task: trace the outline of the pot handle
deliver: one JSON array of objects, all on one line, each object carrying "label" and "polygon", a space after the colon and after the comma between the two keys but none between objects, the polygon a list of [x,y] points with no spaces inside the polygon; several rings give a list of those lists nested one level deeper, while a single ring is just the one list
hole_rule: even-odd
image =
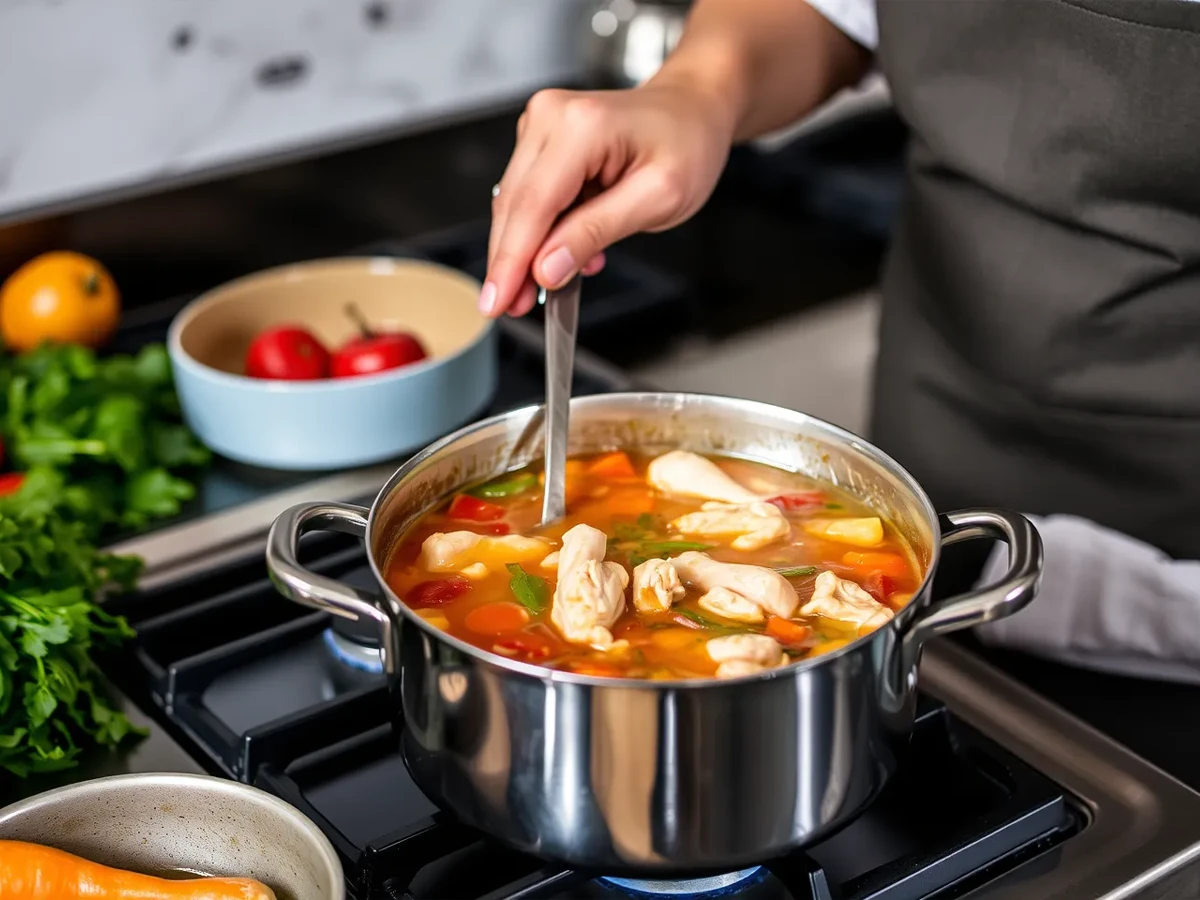
[{"label": "pot handle", "polygon": [[334,531],[365,539],[369,510],[357,505],[326,502],[310,502],[295,505],[281,513],[272,525],[267,538],[266,563],[272,581],[282,595],[295,602],[355,621],[365,619],[375,622],[380,632],[385,671],[391,671],[390,660],[394,627],[392,619],[382,607],[380,596],[342,583],[336,580],[307,570],[298,560],[299,540],[303,534],[314,531]]},{"label": "pot handle", "polygon": [[1025,607],[1036,595],[1042,575],[1043,555],[1041,538],[1032,523],[1022,515],[1000,509],[973,509],[953,512],[943,515],[942,545],[946,546],[968,540],[981,539],[1003,540],[1008,546],[1009,564],[1005,576],[996,583],[948,599],[920,610],[909,624],[902,639],[901,656],[901,675],[906,679],[914,678],[921,647],[934,637],[1004,618]]}]

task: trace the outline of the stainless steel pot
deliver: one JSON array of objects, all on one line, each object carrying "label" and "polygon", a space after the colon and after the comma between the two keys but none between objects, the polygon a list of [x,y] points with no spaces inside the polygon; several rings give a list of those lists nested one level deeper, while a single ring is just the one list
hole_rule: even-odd
[{"label": "stainless steel pot", "polygon": [[344,874],[335,850],[316,826],[292,806],[260,790],[225,779],[177,773],[147,773],[99,778],[48,791],[0,809],[0,838],[44,844],[105,865],[151,874],[185,871],[205,875],[254,878],[271,887],[282,900],[345,900]]},{"label": "stainless steel pot", "polygon": [[974,538],[997,538],[1009,544],[1010,570],[998,585],[930,605],[928,576],[914,600],[887,625],[831,654],[738,680],[640,681],[588,677],[534,666],[479,650],[425,623],[385,586],[373,594],[303,570],[295,554],[302,533],[325,528],[363,536],[377,581],[400,534],[453,490],[541,457],[540,446],[519,447],[521,435],[539,407],[521,409],[463,429],[412,458],[393,475],[370,510],[342,504],[304,503],[281,514],[269,537],[267,564],[280,591],[300,603],[378,625],[408,768],[423,792],[462,820],[530,853],[609,873],[731,870],[773,857],[819,838],[854,817],[873,799],[894,771],[911,733],[920,647],[936,635],[1004,617],[1033,598],[1041,572],[1041,540],[1026,518],[998,510],[967,510],[939,517],[914,479],[878,449],[846,431],[798,412],[742,400],[665,392],[578,397],[571,402],[571,453],[622,447],[652,452],[675,447],[760,461],[832,482],[852,492],[897,524],[932,575],[941,545]]}]

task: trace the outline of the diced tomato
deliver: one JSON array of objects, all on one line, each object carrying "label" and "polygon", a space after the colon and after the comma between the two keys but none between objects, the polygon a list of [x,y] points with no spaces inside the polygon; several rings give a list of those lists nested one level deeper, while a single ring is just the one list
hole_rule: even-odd
[{"label": "diced tomato", "polygon": [[505,655],[522,657],[529,661],[538,661],[547,659],[551,654],[551,648],[548,642],[531,634],[524,633],[505,637],[494,645],[494,650]]},{"label": "diced tomato", "polygon": [[908,574],[909,570],[907,561],[900,554],[881,552],[869,552],[849,551],[843,555],[843,563],[865,572],[878,572],[892,578],[901,578]]},{"label": "diced tomato", "polygon": [[809,642],[812,636],[812,630],[805,625],[776,616],[769,616],[766,628],[766,633],[784,645],[794,647],[802,646]]},{"label": "diced tomato", "polygon": [[591,463],[587,470],[589,474],[595,477],[613,480],[636,478],[636,473],[629,457],[625,452],[615,451],[604,455],[598,458]]},{"label": "diced tomato", "polygon": [[876,570],[863,580],[862,585],[873,597],[881,603],[887,604],[891,595],[895,592],[896,586],[893,578]]},{"label": "diced tomato", "polygon": [[786,513],[793,513],[810,511],[824,507],[826,501],[823,493],[819,491],[809,491],[784,494],[766,500]]},{"label": "diced tomato", "polygon": [[9,473],[0,474],[0,496],[6,496],[14,493],[18,491],[24,482],[25,476],[24,472],[11,472]]},{"label": "diced tomato", "polygon": [[404,598],[408,606],[415,609],[442,606],[471,590],[471,583],[464,577],[455,575],[444,579],[421,582],[409,590]]},{"label": "diced tomato", "polygon": [[504,517],[505,513],[504,507],[464,494],[458,494],[453,500],[448,510],[448,515],[454,519],[479,522],[492,522]]},{"label": "diced tomato", "polygon": [[508,524],[501,522],[500,523],[488,524],[481,527],[479,531],[485,534],[495,536],[502,536],[511,533],[511,529]]}]

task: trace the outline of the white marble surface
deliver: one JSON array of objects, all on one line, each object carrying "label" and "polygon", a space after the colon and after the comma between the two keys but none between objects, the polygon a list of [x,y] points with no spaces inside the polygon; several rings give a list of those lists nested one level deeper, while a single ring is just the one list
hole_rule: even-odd
[{"label": "white marble surface", "polygon": [[[259,158],[286,151],[410,125],[526,95],[541,86],[568,78],[579,69],[578,28],[588,0],[0,0],[0,217]],[[300,73],[271,87],[262,84],[261,73],[268,67]]]}]

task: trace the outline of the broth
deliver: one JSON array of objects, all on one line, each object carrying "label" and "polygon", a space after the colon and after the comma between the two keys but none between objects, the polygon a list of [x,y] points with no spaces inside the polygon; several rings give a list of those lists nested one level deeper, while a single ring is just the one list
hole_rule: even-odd
[{"label": "broth", "polygon": [[[702,457],[678,451],[655,458],[619,452],[573,457],[567,464],[567,517],[544,530],[539,527],[542,497],[540,469],[525,468],[460,493],[423,517],[399,540],[385,569],[389,586],[423,619],[476,647],[524,661],[583,674],[654,679],[737,677],[836,649],[881,625],[908,602],[924,577],[913,552],[895,528],[856,499],[806,477],[744,460]],[[568,533],[573,552],[558,554]],[[577,560],[585,543],[594,550]]]}]

